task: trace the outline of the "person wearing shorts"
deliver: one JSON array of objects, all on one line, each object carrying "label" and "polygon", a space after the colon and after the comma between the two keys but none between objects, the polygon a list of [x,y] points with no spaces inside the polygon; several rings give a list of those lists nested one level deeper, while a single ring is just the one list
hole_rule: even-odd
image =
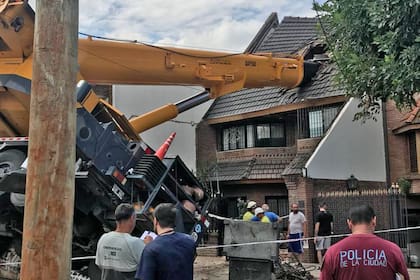
[{"label": "person wearing shorts", "polygon": [[[291,204],[292,211],[289,215],[288,232],[288,240],[299,239],[304,238],[307,234],[307,224],[305,216],[302,212],[300,212],[296,203]],[[289,256],[293,255],[296,256],[299,261],[301,260],[301,256],[303,252],[303,240],[299,240],[295,241],[289,241]]]},{"label": "person wearing shorts", "polygon": [[318,262],[322,265],[323,256],[328,248],[331,246],[331,239],[330,235],[332,234],[333,230],[333,217],[331,213],[327,212],[327,204],[324,202],[319,205],[319,211],[316,215],[315,218],[314,241],[317,253]]}]

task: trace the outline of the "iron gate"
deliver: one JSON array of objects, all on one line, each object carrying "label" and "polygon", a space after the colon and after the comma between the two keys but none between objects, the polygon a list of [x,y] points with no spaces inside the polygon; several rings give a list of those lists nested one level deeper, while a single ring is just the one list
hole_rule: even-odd
[{"label": "iron gate", "polygon": [[[382,190],[373,190],[346,192],[342,191],[338,192],[333,192],[319,193],[313,200],[313,210],[314,216],[319,210],[318,206],[323,202],[327,204],[329,212],[333,215],[334,223],[334,234],[345,234],[350,232],[347,225],[348,212],[350,208],[357,205],[366,204],[370,205],[375,211],[377,218],[377,223],[376,230],[380,230],[396,228],[404,228],[408,226],[407,217],[407,212],[406,197],[395,190],[390,190],[384,189]],[[403,251],[407,250],[408,231],[397,231],[377,234],[378,236],[396,243]],[[343,238],[336,238],[333,242],[334,243]]]}]

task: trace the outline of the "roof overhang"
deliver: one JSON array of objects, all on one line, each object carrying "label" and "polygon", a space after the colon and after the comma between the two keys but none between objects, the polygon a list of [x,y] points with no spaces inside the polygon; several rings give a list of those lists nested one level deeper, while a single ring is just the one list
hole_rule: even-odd
[{"label": "roof overhang", "polygon": [[420,130],[420,123],[416,123],[418,124],[405,124],[399,127],[392,130],[393,133],[397,135],[400,134],[406,133],[412,131],[416,131]]},{"label": "roof overhang", "polygon": [[284,179],[283,178],[280,178],[276,179],[247,179],[243,180],[225,181],[220,181],[220,183],[222,183],[226,185],[244,185],[263,184],[270,184],[285,183]]},{"label": "roof overhang", "polygon": [[208,124],[217,124],[230,122],[259,117],[266,116],[272,114],[280,113],[285,112],[294,111],[298,109],[307,108],[315,106],[319,106],[337,103],[340,102],[344,102],[349,99],[344,95],[339,95],[341,96],[325,97],[326,98],[307,99],[298,103],[294,103],[283,105],[281,105],[258,111],[251,112],[235,115],[211,119],[207,119]]}]

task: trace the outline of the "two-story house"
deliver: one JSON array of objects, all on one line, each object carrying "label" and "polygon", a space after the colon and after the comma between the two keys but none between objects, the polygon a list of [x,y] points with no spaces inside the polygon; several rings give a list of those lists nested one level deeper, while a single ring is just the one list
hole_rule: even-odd
[{"label": "two-story house", "polygon": [[[268,203],[271,209],[281,216],[289,214],[290,203],[297,203],[308,219],[310,233],[313,228],[313,215],[316,210],[317,197],[322,193],[370,190],[383,190],[387,189],[386,178],[385,141],[382,113],[378,115],[376,121],[370,120],[365,123],[353,122],[353,116],[359,109],[357,100],[346,97],[344,91],[335,83],[336,67],[329,59],[325,43],[319,39],[318,23],[316,18],[285,17],[280,23],[274,12],[266,21],[246,50],[253,53],[264,52],[303,54],[306,60],[316,61],[321,65],[312,81],[295,89],[272,88],[246,89],[217,99],[209,109],[196,130],[197,160],[197,167],[208,181],[212,192],[221,194],[227,205],[224,215],[231,217],[238,217],[237,199],[255,200],[259,204]],[[336,212],[344,213],[347,211],[338,202]],[[342,231],[346,231],[344,218],[343,224]]]}]

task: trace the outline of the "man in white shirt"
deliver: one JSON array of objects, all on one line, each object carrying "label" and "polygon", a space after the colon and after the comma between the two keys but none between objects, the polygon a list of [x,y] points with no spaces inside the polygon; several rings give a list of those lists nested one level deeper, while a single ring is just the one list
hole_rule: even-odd
[{"label": "man in white shirt", "polygon": [[[304,213],[300,212],[297,204],[293,203],[291,206],[292,211],[289,215],[288,232],[288,239],[299,239],[304,238],[307,234],[307,223]],[[300,241],[293,241],[289,242],[289,252],[297,257],[298,260],[301,261],[301,256],[303,252],[303,241],[299,240]]]},{"label": "man in white shirt", "polygon": [[95,263],[101,270],[101,280],[133,280],[134,278],[137,266],[140,261],[141,255],[145,245],[144,241],[139,238],[131,236],[131,232],[134,230],[136,222],[136,216],[134,206],[124,203],[118,206],[115,211],[115,215],[117,226],[116,230],[105,234],[101,237],[97,244],[96,259]]}]

